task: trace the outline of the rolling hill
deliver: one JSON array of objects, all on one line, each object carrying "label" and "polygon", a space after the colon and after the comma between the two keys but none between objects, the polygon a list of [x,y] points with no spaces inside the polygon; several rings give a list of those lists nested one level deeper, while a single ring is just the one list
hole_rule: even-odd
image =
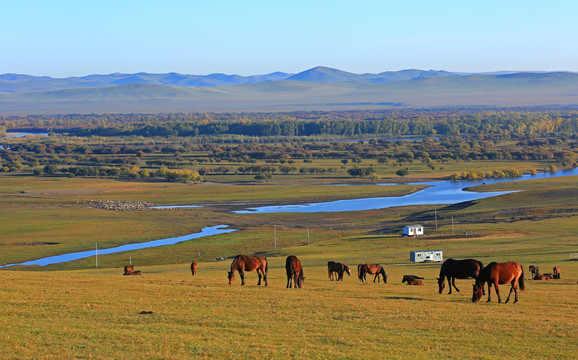
[{"label": "rolling hill", "polygon": [[[298,74],[275,73],[261,76],[239,77],[234,75],[214,74],[195,79],[191,76],[175,74],[153,75],[143,73],[128,75],[92,75],[74,80],[92,86],[29,91],[33,83],[46,81],[50,83],[52,78],[5,74],[0,77],[0,114],[87,113],[110,113],[133,112],[147,113],[164,112],[335,110],[439,107],[491,107],[495,108],[573,106],[578,106],[578,74],[566,72],[534,73],[459,74],[441,71],[408,70],[375,74],[355,74],[324,67],[317,67]],[[6,91],[1,82],[21,83],[25,91]],[[229,85],[193,86],[197,82]]]}]

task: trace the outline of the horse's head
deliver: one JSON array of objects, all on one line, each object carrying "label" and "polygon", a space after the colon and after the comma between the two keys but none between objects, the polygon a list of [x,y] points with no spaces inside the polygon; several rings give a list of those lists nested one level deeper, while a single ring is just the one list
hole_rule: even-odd
[{"label": "horse's head", "polygon": [[227,272],[228,274],[229,284],[231,285],[233,283],[234,279],[234,271],[229,271]]},{"label": "horse's head", "polygon": [[475,285],[473,285],[473,292],[472,301],[473,303],[477,303],[481,298],[483,294],[483,282],[481,283],[477,283],[477,281]]},{"label": "horse's head", "polygon": [[350,270],[350,268],[346,265],[344,265],[344,270],[348,275],[349,276],[351,275]]},{"label": "horse's head", "polygon": [[442,292],[445,287],[445,278],[443,277],[441,278],[437,278],[438,282],[439,289],[439,293],[442,294]]}]

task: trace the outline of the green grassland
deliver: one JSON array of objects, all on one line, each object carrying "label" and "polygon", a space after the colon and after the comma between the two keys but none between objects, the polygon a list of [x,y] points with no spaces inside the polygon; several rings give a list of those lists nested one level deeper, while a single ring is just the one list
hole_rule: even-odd
[{"label": "green grassland", "polygon": [[[201,185],[72,178],[36,178],[5,174],[0,176],[0,263],[11,263],[68,252],[104,247],[193,233],[208,225],[227,224],[240,231],[163,247],[102,256],[96,269],[93,258],[43,267],[12,267],[0,269],[0,326],[4,332],[0,350],[5,359],[120,358],[176,359],[187,358],[244,359],[250,358],[355,359],[371,357],[393,359],[422,358],[489,359],[498,358],[573,359],[578,351],[578,262],[569,260],[570,254],[578,252],[578,187],[575,176],[478,186],[480,191],[517,190],[523,191],[457,205],[416,206],[346,213],[304,214],[230,214],[238,202],[265,204],[404,194],[416,190],[416,186],[318,186],[316,180],[309,183],[250,185],[205,183]],[[410,264],[410,250],[443,249],[445,258],[476,258],[484,262],[515,260],[523,265],[528,280],[528,265],[535,264],[548,273],[555,264],[562,268],[562,280],[529,281],[517,304],[498,304],[494,293],[492,303],[471,303],[471,280],[457,280],[460,293],[438,295],[436,279],[440,264]],[[230,286],[225,275],[231,260],[215,261],[216,256],[230,256],[240,253],[262,253],[270,259],[269,287],[258,287],[255,272],[246,274],[247,286],[241,287],[239,278]],[[328,281],[325,264],[329,260],[342,261],[353,267],[362,262],[383,264],[390,278],[387,284],[359,283],[354,273],[341,283]],[[157,211],[112,211],[86,207],[86,200],[128,200],[151,201],[161,204],[216,203],[212,207]],[[304,289],[285,289],[284,259],[292,253],[303,261],[306,279]],[[400,238],[401,226],[412,223],[424,223],[427,235],[420,238]],[[405,273],[425,276],[424,287],[401,285]],[[122,266],[128,264],[129,257],[143,276],[122,276]],[[188,268],[192,258],[199,262],[199,273],[193,279]],[[278,237],[277,250],[273,249],[273,224]],[[505,299],[510,286],[502,285],[501,294]]]}]

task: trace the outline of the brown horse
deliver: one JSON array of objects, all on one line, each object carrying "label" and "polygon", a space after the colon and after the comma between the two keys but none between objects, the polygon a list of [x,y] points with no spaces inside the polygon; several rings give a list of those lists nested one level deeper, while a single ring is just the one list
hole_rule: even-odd
[{"label": "brown horse", "polygon": [[498,299],[499,304],[501,300],[498,284],[504,284],[511,283],[511,288],[505,303],[509,301],[512,291],[514,291],[515,295],[514,303],[518,302],[518,293],[516,283],[517,280],[521,291],[525,290],[523,267],[518,263],[513,261],[502,263],[492,262],[480,272],[473,287],[473,291],[472,302],[478,302],[482,296],[482,291],[484,283],[488,283],[488,298],[487,302],[491,302],[491,286],[494,285]]},{"label": "brown horse", "polygon": [[531,279],[536,280],[546,280],[553,279],[553,274],[547,273],[545,274],[538,274],[536,275]]},{"label": "brown horse", "polygon": [[197,263],[193,260],[190,267],[191,268],[192,276],[193,276],[197,273],[197,269],[198,267]]},{"label": "brown horse", "polygon": [[300,260],[295,256],[292,255],[287,257],[285,266],[286,270],[287,278],[287,284],[286,288],[290,288],[294,285],[295,289],[296,287],[302,288],[304,281],[304,276],[302,266]]},{"label": "brown horse", "polygon": [[268,286],[267,279],[268,263],[266,257],[262,256],[254,255],[237,255],[233,261],[231,265],[231,269],[228,273],[229,284],[232,284],[234,280],[234,272],[238,271],[242,281],[242,286],[245,285],[244,276],[244,271],[251,271],[256,270],[259,278],[258,285],[261,285],[261,280],[263,277],[266,286]]},{"label": "brown horse", "polygon": [[407,285],[423,285],[423,281],[421,281],[425,278],[413,275],[404,275],[403,280],[402,278],[402,283],[407,282]]},{"label": "brown horse", "polygon": [[483,267],[483,263],[474,259],[458,260],[448,259],[442,264],[438,280],[439,292],[441,295],[445,285],[446,277],[449,285],[449,294],[452,294],[452,285],[459,293],[460,291],[455,284],[455,279],[465,279],[472,278],[476,279],[478,275]]},{"label": "brown horse", "polygon": [[553,269],[553,279],[560,279],[561,270],[560,267],[556,266]]},{"label": "brown horse", "polygon": [[358,274],[359,280],[363,282],[367,282],[366,277],[367,273],[372,274],[370,275],[375,275],[374,280],[374,284],[376,279],[380,282],[379,275],[382,275],[384,283],[385,285],[387,282],[387,277],[386,273],[384,269],[381,265],[377,264],[358,264]]},{"label": "brown horse", "polygon": [[335,280],[339,281],[343,281],[343,274],[346,273],[350,276],[350,268],[346,265],[342,263],[339,262],[329,261],[327,267],[328,265],[328,271],[329,279],[332,280],[334,279],[334,275],[337,276]]}]

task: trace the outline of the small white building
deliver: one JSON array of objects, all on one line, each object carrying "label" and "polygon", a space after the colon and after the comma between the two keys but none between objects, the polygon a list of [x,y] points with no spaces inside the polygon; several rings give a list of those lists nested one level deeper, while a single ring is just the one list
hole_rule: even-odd
[{"label": "small white building", "polygon": [[424,235],[424,230],[422,225],[409,225],[403,227],[403,236],[419,236]]},{"label": "small white building", "polygon": [[410,254],[410,261],[415,262],[426,262],[430,261],[441,262],[443,261],[443,251],[441,250],[428,250],[426,251],[411,251]]}]

